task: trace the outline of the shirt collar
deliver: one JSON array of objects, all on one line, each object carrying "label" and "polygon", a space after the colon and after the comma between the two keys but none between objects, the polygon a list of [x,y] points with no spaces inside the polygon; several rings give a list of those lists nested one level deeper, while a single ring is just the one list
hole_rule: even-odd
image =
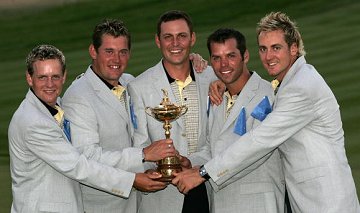
[{"label": "shirt collar", "polygon": [[[162,64],[166,74],[168,80],[170,84],[174,82],[175,82],[176,79],[172,78],[167,71],[164,65],[163,61],[162,60]],[[195,81],[195,76],[193,68],[191,62],[189,62],[190,64],[190,76],[192,79],[192,81]]]},{"label": "shirt collar", "polygon": [[52,116],[56,115],[58,112],[58,110],[49,105],[40,99],[34,92],[32,88],[30,88],[30,89],[33,93],[44,106],[48,109]]},{"label": "shirt collar", "polygon": [[[114,88],[114,86],[102,78],[93,70],[92,66],[91,65],[91,69],[98,78],[107,86],[110,90]],[[122,85],[119,83],[118,81],[118,85]]]}]

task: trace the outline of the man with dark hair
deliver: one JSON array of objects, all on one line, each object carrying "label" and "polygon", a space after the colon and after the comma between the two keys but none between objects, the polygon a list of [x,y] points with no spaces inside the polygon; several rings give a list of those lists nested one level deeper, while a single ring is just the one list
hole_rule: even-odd
[{"label": "man with dark hair", "polygon": [[[66,117],[71,123],[71,135],[74,146],[89,158],[124,170],[137,173],[123,180],[133,182],[136,189],[143,191],[159,190],[165,188],[166,184],[156,180],[162,175],[138,173],[144,171],[143,162],[148,161],[156,161],[167,156],[172,156],[176,154],[171,140],[160,140],[145,148],[132,148],[132,127],[130,119],[129,98],[126,88],[128,82],[133,79],[132,75],[124,73],[130,58],[130,33],[121,21],[106,19],[95,27],[93,34],[93,40],[89,47],[89,53],[92,59],[92,63],[84,74],[74,81],[64,94],[63,103]],[[82,186],[82,191],[85,211],[89,213],[102,212],[110,213],[114,212],[136,212],[137,205],[136,192],[131,193],[128,199],[124,199],[102,191],[97,190],[87,186]]]},{"label": "man with dark hair", "polygon": [[[339,212],[356,213],[360,212],[359,203],[354,182],[344,148],[344,135],[338,103],[330,88],[314,67],[306,62],[303,42],[300,33],[295,24],[286,14],[279,12],[272,12],[261,19],[257,28],[257,35],[260,59],[268,73],[275,78],[272,83],[275,94],[273,109],[258,127],[246,133],[221,153],[214,157],[202,167],[201,174],[207,174],[217,184],[222,184],[235,174],[246,169],[252,164],[277,148],[280,152],[288,195],[292,211],[297,212]],[[178,184],[179,190],[185,193],[206,180],[200,175],[199,169],[195,168],[179,174],[172,182]]]},{"label": "man with dark hair", "polygon": [[[226,86],[226,90],[223,96],[224,101],[218,106],[212,106],[209,111],[208,134],[208,141],[209,159],[219,154],[243,135],[260,124],[271,110],[271,105],[273,101],[273,95],[270,83],[264,80],[255,72],[250,72],[247,66],[250,56],[246,46],[246,40],[243,34],[236,30],[227,28],[220,28],[211,34],[207,40],[207,45],[209,52],[211,65],[216,75]],[[214,182],[210,181],[214,190],[211,196],[212,212],[240,212],[244,213],[263,212],[275,212],[279,213],[284,212],[284,176],[282,171],[279,151],[276,149],[253,164],[244,171],[238,173],[222,184],[218,185]]]},{"label": "man with dark hair", "polygon": [[[128,87],[134,109],[136,113],[134,136],[134,145],[140,147],[144,147],[150,144],[154,140],[158,140],[164,137],[164,131],[161,123],[145,113],[145,106],[154,107],[160,104],[163,97],[162,89],[168,91],[169,98],[171,102],[177,105],[186,105],[188,109],[187,113],[172,123],[171,134],[174,144],[176,148],[182,156],[188,157],[193,165],[200,165],[205,162],[204,156],[200,154],[193,158],[192,155],[197,152],[201,151],[205,143],[206,134],[207,112],[207,96],[209,83],[216,78],[211,68],[207,68],[203,73],[199,74],[194,72],[193,66],[189,58],[190,51],[196,40],[196,35],[192,28],[192,22],[189,16],[183,11],[168,11],[161,16],[157,24],[157,33],[155,37],[155,41],[162,54],[162,60],[155,66],[147,70],[130,83]],[[203,185],[193,190],[186,196],[180,193],[173,185],[170,185],[163,190],[152,193],[142,194],[139,212],[172,212],[176,213],[185,212],[208,212],[209,210],[206,187]],[[154,170],[157,165],[153,164],[148,167]]]}]

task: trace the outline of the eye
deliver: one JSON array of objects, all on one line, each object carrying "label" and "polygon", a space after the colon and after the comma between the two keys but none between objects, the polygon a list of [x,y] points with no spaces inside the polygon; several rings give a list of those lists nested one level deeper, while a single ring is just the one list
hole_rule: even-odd
[{"label": "eye", "polygon": [[218,56],[212,56],[211,59],[212,61],[216,62],[220,61],[220,57]]},{"label": "eye", "polygon": [[113,54],[113,50],[109,49],[106,49],[105,52],[107,55],[112,55]]},{"label": "eye", "polygon": [[164,35],[163,38],[165,41],[171,41],[172,40],[172,36],[170,35]]},{"label": "eye", "polygon": [[273,47],[274,52],[275,51],[277,51],[281,50],[281,46],[276,45],[276,46]]},{"label": "eye", "polygon": [[183,33],[178,36],[180,39],[184,39],[188,37],[187,34]]},{"label": "eye", "polygon": [[228,57],[229,59],[233,59],[236,58],[236,55],[234,54],[229,54]]},{"label": "eye", "polygon": [[40,81],[44,81],[48,78],[45,76],[38,76],[38,78]]},{"label": "eye", "polygon": [[50,78],[54,81],[57,81],[61,79],[62,77],[59,75],[55,75]]},{"label": "eye", "polygon": [[120,55],[123,56],[127,56],[129,53],[130,52],[126,49],[124,49],[120,51]]},{"label": "eye", "polygon": [[265,52],[266,50],[266,48],[264,47],[259,47],[259,52]]}]

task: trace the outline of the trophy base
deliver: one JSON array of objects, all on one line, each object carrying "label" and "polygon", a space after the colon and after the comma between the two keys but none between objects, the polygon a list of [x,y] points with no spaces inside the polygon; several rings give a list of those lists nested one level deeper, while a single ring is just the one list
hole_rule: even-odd
[{"label": "trophy base", "polygon": [[[174,177],[173,174],[173,172],[181,172],[182,170],[179,161],[177,157],[169,157],[167,158],[172,158],[171,160],[167,159],[168,160],[161,160],[158,162],[158,166],[157,170],[162,176],[163,177],[159,178],[159,181],[166,182],[171,182]],[[164,161],[168,163],[166,163],[164,165]],[[170,162],[172,163],[169,163]]]}]

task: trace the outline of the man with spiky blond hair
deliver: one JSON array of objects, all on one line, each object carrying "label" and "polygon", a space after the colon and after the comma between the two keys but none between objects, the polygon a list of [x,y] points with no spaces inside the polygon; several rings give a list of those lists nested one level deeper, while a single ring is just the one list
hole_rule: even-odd
[{"label": "man with spiky blond hair", "polygon": [[[201,174],[208,174],[216,184],[221,184],[238,172],[243,170],[276,148],[279,148],[290,204],[293,212],[339,212],[356,213],[360,212],[359,203],[354,182],[344,148],[344,133],[341,120],[339,106],[335,97],[328,85],[314,67],[306,62],[304,48],[301,36],[295,24],[286,14],[279,12],[272,12],[260,20],[257,29],[259,52],[260,58],[265,68],[274,79],[275,100],[273,106],[273,110],[258,127],[246,133],[220,154],[216,156],[202,167]],[[185,193],[190,189],[205,181],[199,173],[199,169],[195,168],[180,173],[172,182],[178,185],[179,190]]]}]

